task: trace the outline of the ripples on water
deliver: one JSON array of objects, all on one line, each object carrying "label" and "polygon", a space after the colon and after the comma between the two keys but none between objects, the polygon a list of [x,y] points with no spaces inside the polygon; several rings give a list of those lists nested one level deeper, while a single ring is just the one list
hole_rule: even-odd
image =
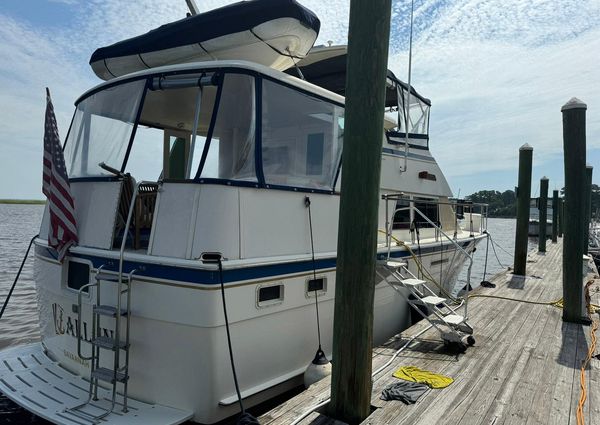
[{"label": "ripples on water", "polygon": [[[21,261],[31,237],[37,233],[44,209],[44,205],[12,205],[0,204],[0,302],[3,303],[20,265]],[[39,337],[37,307],[33,274],[33,252],[27,261],[9,304],[0,322],[0,348],[38,341]],[[514,250],[515,219],[489,219],[488,230],[497,246],[496,251],[498,259],[494,255],[491,243],[488,256],[487,279],[512,265],[512,254]],[[0,394],[0,424],[11,424],[45,425],[49,423],[32,415],[12,403]],[[483,279],[485,256],[485,240],[480,243],[474,258],[474,264],[472,270],[471,281],[474,287]],[[466,269],[459,275],[459,282],[466,284]]]}]

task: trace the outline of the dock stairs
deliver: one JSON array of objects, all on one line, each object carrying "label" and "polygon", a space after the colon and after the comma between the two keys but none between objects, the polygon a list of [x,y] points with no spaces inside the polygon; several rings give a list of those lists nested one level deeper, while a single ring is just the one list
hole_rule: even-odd
[{"label": "dock stairs", "polygon": [[407,301],[411,307],[417,311],[420,315],[439,331],[444,343],[455,343],[465,347],[474,344],[473,329],[466,319],[466,314],[459,314],[458,307],[451,305],[447,299],[439,296],[428,286],[426,281],[418,278],[409,270],[406,262],[389,259],[377,261],[377,274],[395,290],[405,296],[409,294]]},{"label": "dock stairs", "polygon": [[[78,304],[79,323],[82,323],[82,294],[95,287],[96,301],[92,306],[92,318],[91,355],[87,356],[82,353],[81,346],[82,338],[80,325],[77,333],[78,345],[78,356],[90,362],[90,371],[88,397],[85,402],[64,410],[65,414],[69,414],[86,420],[92,423],[97,423],[113,412],[118,404],[124,414],[128,411],[128,400],[127,393],[129,376],[130,322],[131,315],[130,284],[135,269],[127,275],[104,272],[100,266],[95,275],[95,282],[82,286],[79,291]],[[111,399],[108,406],[102,408],[88,409],[93,402],[98,401],[98,392],[101,382],[108,384],[111,394]],[[116,305],[103,303],[101,293],[111,290]],[[122,403],[117,402],[117,386],[122,384]],[[101,317],[109,318],[101,327]],[[124,335],[121,334],[124,326]],[[112,365],[107,368],[103,365]]]}]

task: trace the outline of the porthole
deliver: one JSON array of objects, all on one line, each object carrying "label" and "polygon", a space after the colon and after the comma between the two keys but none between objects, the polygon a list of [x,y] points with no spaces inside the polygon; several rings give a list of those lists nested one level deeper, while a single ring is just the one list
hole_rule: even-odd
[{"label": "porthole", "polygon": [[305,285],[305,293],[307,297],[314,297],[316,293],[319,296],[324,295],[327,291],[327,277],[321,276],[315,279],[313,278],[307,279]]},{"label": "porthole", "polygon": [[257,307],[266,307],[282,303],[284,299],[284,285],[280,283],[275,283],[277,284],[262,285],[257,288],[257,295],[256,301]]}]

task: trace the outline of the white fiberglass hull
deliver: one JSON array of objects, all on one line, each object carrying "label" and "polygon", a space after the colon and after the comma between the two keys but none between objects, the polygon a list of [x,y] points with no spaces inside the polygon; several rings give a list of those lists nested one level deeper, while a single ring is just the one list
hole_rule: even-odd
[{"label": "white fiberglass hull", "polygon": [[[194,412],[194,420],[201,423],[213,423],[238,412],[232,378],[219,288],[168,279],[143,277],[132,282],[132,304],[129,396],[146,403],[154,403]],[[265,283],[265,279],[226,284],[226,295],[233,348],[241,390],[247,406],[254,405],[301,383],[301,374],[314,355],[318,344],[316,328],[314,298],[307,296],[305,283],[312,277],[312,271],[274,276],[269,281],[284,284],[285,297],[281,303],[257,308],[257,288]],[[89,364],[78,356],[76,334],[79,324],[73,306],[77,304],[77,292],[65,287],[62,276],[62,265],[44,255],[45,249],[38,246],[35,266],[42,339],[51,356],[67,369],[83,376],[89,375]],[[410,313],[405,296],[384,283],[378,283],[375,293],[374,343],[379,344],[410,325]],[[421,244],[421,262],[435,276],[441,265],[444,279],[455,277],[463,264],[450,244]],[[327,279],[326,291],[319,295],[319,303],[323,349],[330,359],[333,333],[333,301],[335,289],[335,268],[320,268],[316,274]],[[84,298],[82,334],[84,340],[89,340],[91,316],[90,299]],[[90,355],[90,343],[82,342],[82,355]],[[110,333],[112,318],[100,323]],[[102,293],[104,302],[111,302],[109,295]],[[471,237],[462,244],[474,244]],[[113,364],[103,362],[107,368]],[[415,263],[409,261],[412,270]]]}]

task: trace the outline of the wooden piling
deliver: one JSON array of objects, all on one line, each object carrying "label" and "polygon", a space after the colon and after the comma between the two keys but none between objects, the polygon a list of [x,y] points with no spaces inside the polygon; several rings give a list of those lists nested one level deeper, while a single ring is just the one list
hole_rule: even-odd
[{"label": "wooden piling", "polygon": [[586,104],[577,99],[573,98],[562,107],[565,183],[564,235],[563,252],[563,298],[564,302],[563,315],[563,321],[578,323],[582,321],[584,312],[582,311],[583,293],[582,289],[583,281],[582,271],[584,207],[585,203],[582,189],[585,185],[586,145]]},{"label": "wooden piling", "polygon": [[331,416],[351,424],[361,422],[369,415],[372,384],[371,376],[372,366],[371,360],[375,270],[377,245],[379,192],[388,50],[390,26],[391,0],[351,0],[348,41],[343,168],[339,220],[333,342],[333,363],[331,383],[331,400],[328,411]]},{"label": "wooden piling", "polygon": [[549,182],[548,178],[544,176],[540,181],[540,195],[538,207],[539,209],[539,213],[538,252],[546,252],[547,222],[547,209],[548,187]]},{"label": "wooden piling", "polygon": [[559,237],[563,238],[564,228],[564,198],[559,198],[559,227],[558,229],[559,233]]},{"label": "wooden piling", "polygon": [[589,226],[591,218],[591,191],[592,183],[593,167],[589,163],[586,167],[585,185],[583,194],[584,198],[584,210],[583,237],[583,252],[586,256],[588,254],[589,242]]},{"label": "wooden piling", "polygon": [[552,242],[557,244],[558,230],[558,223],[559,211],[558,213],[559,205],[559,199],[558,195],[559,193],[558,189],[553,191],[552,210]]},{"label": "wooden piling", "polygon": [[519,148],[519,166],[518,179],[517,202],[517,217],[515,241],[515,248],[513,273],[517,275],[526,275],[526,269],[528,238],[529,213],[531,192],[532,161],[533,149],[530,145],[525,144]]}]

